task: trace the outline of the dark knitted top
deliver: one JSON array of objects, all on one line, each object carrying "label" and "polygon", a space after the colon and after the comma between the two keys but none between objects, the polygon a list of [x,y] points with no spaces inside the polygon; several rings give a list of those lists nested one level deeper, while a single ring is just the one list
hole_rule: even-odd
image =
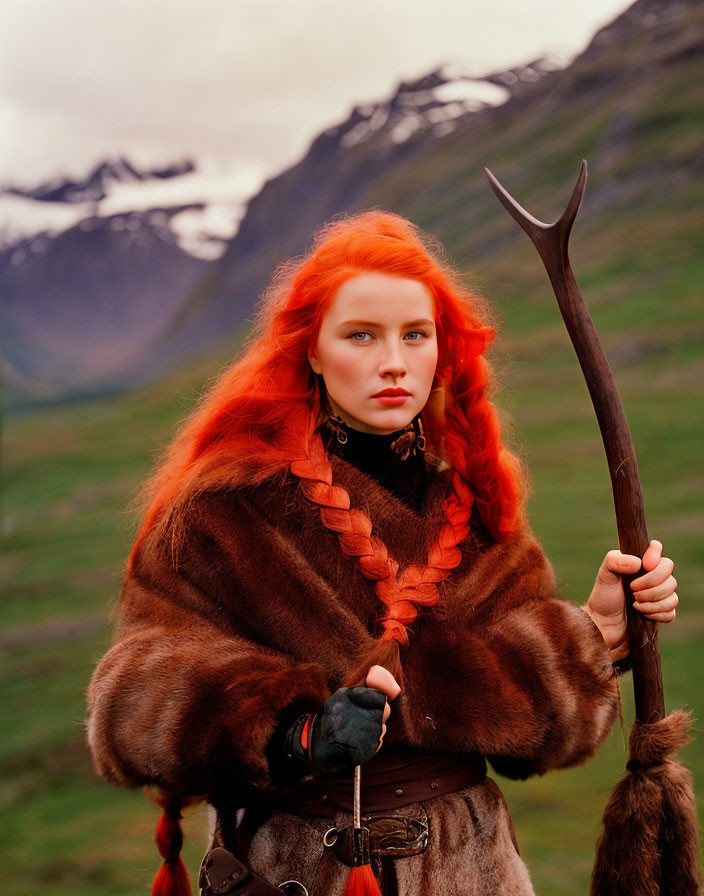
[{"label": "dark knitted top", "polygon": [[336,434],[325,424],[320,432],[328,452],[342,458],[373,478],[387,490],[401,499],[413,509],[418,511],[422,508],[426,495],[430,476],[424,452],[417,450],[413,451],[404,459],[401,452],[392,448],[404,431],[400,430],[387,435],[373,434],[343,426],[348,441],[341,445]]}]

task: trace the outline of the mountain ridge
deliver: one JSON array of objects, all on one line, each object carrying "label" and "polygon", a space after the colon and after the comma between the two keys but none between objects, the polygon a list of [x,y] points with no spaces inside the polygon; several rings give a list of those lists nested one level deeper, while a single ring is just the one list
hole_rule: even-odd
[{"label": "mountain ridge", "polygon": [[[172,236],[129,216],[121,223],[144,229],[155,248],[149,300],[139,299],[154,317],[149,341],[141,343],[142,358],[125,343],[125,374],[100,381],[92,371],[86,385],[121,388],[159,374],[178,359],[202,351],[228,334],[240,332],[278,263],[303,252],[315,228],[333,216],[379,205],[405,215],[441,240],[460,268],[473,270],[480,281],[494,280],[510,294],[527,256],[513,225],[488,189],[482,169],[488,164],[521,201],[537,214],[571,192],[581,157],[590,160],[590,180],[580,215],[580,252],[586,278],[596,279],[603,252],[617,249],[613,236],[636,219],[645,252],[659,225],[690,247],[698,246],[692,209],[703,188],[704,158],[699,123],[704,77],[704,11],[696,0],[640,0],[597,33],[583,52],[564,70],[549,59],[479,78],[470,71],[436,70],[398,87],[391,96],[376,103],[358,103],[344,120],[320,133],[297,163],[267,181],[247,203],[237,231],[217,260],[192,259]],[[8,292],[18,304],[20,294],[48,316],[48,305],[40,302],[41,282],[25,293],[19,264],[9,273],[7,254],[0,253],[0,277],[5,305]],[[441,98],[442,89],[472,88],[477,81],[507,93],[494,94],[493,106],[476,96]],[[29,344],[22,355],[31,374],[32,348]],[[536,287],[534,274],[522,275],[529,291]],[[136,280],[119,288],[141,295]],[[159,282],[159,271],[172,279],[165,289]],[[634,248],[617,247],[632,256]],[[63,394],[81,384],[71,382]]]}]

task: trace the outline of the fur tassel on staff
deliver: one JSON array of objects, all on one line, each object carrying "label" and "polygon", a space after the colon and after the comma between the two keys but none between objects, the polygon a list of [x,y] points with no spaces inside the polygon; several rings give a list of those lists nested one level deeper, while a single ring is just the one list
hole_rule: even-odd
[{"label": "fur tassel on staff", "polygon": [[675,711],[667,717],[651,723],[635,723],[630,736],[629,772],[615,788],[604,814],[604,829],[597,848],[597,860],[593,871],[592,892],[597,896],[619,896],[627,893],[631,896],[685,896],[698,893],[698,845],[696,833],[696,810],[690,773],[670,757],[688,741],[689,719],[686,713]]},{"label": "fur tassel on staff", "polygon": [[[616,787],[604,813],[604,831],[598,845],[592,884],[592,896],[695,896],[699,892],[698,845],[698,822],[690,773],[671,758],[688,739],[689,718],[677,710],[666,718],[656,624],[646,620],[634,609],[630,584],[635,576],[624,576],[629,642],[633,666],[636,718],[631,732],[628,774]],[[631,437],[611,369],[571,268],[568,253],[569,236],[586,186],[587,166],[583,160],[578,180],[564,214],[550,226],[540,222],[524,210],[487,170],[489,181],[500,202],[532,240],[547,270],[562,315],[586,379],[602,435],[611,478],[621,552],[642,557],[649,544],[637,464]]]}]

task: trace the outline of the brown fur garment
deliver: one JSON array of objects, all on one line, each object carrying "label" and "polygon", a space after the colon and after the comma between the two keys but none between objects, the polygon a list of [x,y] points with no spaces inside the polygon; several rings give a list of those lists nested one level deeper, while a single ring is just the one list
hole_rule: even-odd
[{"label": "brown fur garment", "polygon": [[[419,855],[393,859],[393,874],[399,896],[459,896],[464,893],[485,896],[534,896],[529,873],[518,853],[508,806],[496,783],[487,777],[483,782],[444,796],[395,809],[393,814],[415,819],[427,825],[430,832],[428,847]],[[322,837],[333,823],[339,830],[352,824],[352,814],[339,809],[334,818],[303,817],[282,812],[263,817],[254,810],[246,810],[233,842],[236,854],[246,859],[246,864],[275,884],[294,877],[307,888],[311,896],[341,896],[349,875],[349,868],[338,860],[334,850],[323,848]]]},{"label": "brown fur garment", "polygon": [[[145,540],[122,590],[115,643],[97,667],[89,689],[88,737],[98,772],[116,783],[131,786],[154,782],[183,793],[211,795],[247,786],[275,790],[264,752],[280,711],[291,703],[310,708],[320,706],[354,665],[355,658],[380,632],[381,605],[371,582],[362,577],[353,561],[342,556],[336,536],[323,527],[318,508],[307,501],[293,476],[229,493],[207,494],[193,501],[185,540],[178,546],[154,532]],[[604,642],[585,612],[556,597],[553,573],[534,537],[525,531],[506,544],[492,543],[475,516],[460,564],[440,586],[441,604],[423,611],[413,626],[410,647],[401,651],[406,685],[393,707],[385,743],[441,752],[480,751],[505,773],[521,776],[578,763],[596,751],[610,729],[618,710],[618,690]],[[353,505],[365,508],[393,557],[403,565],[424,561],[441,525],[441,505],[448,486],[442,474],[435,475],[420,515],[344,460],[332,458],[334,480],[348,489]]]}]

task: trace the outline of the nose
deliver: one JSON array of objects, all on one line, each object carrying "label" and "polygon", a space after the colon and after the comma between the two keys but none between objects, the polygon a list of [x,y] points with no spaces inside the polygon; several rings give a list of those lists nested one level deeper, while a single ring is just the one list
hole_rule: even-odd
[{"label": "nose", "polygon": [[405,375],[408,369],[399,346],[394,339],[393,343],[384,344],[383,352],[379,367],[379,371],[380,375],[400,377]]}]

